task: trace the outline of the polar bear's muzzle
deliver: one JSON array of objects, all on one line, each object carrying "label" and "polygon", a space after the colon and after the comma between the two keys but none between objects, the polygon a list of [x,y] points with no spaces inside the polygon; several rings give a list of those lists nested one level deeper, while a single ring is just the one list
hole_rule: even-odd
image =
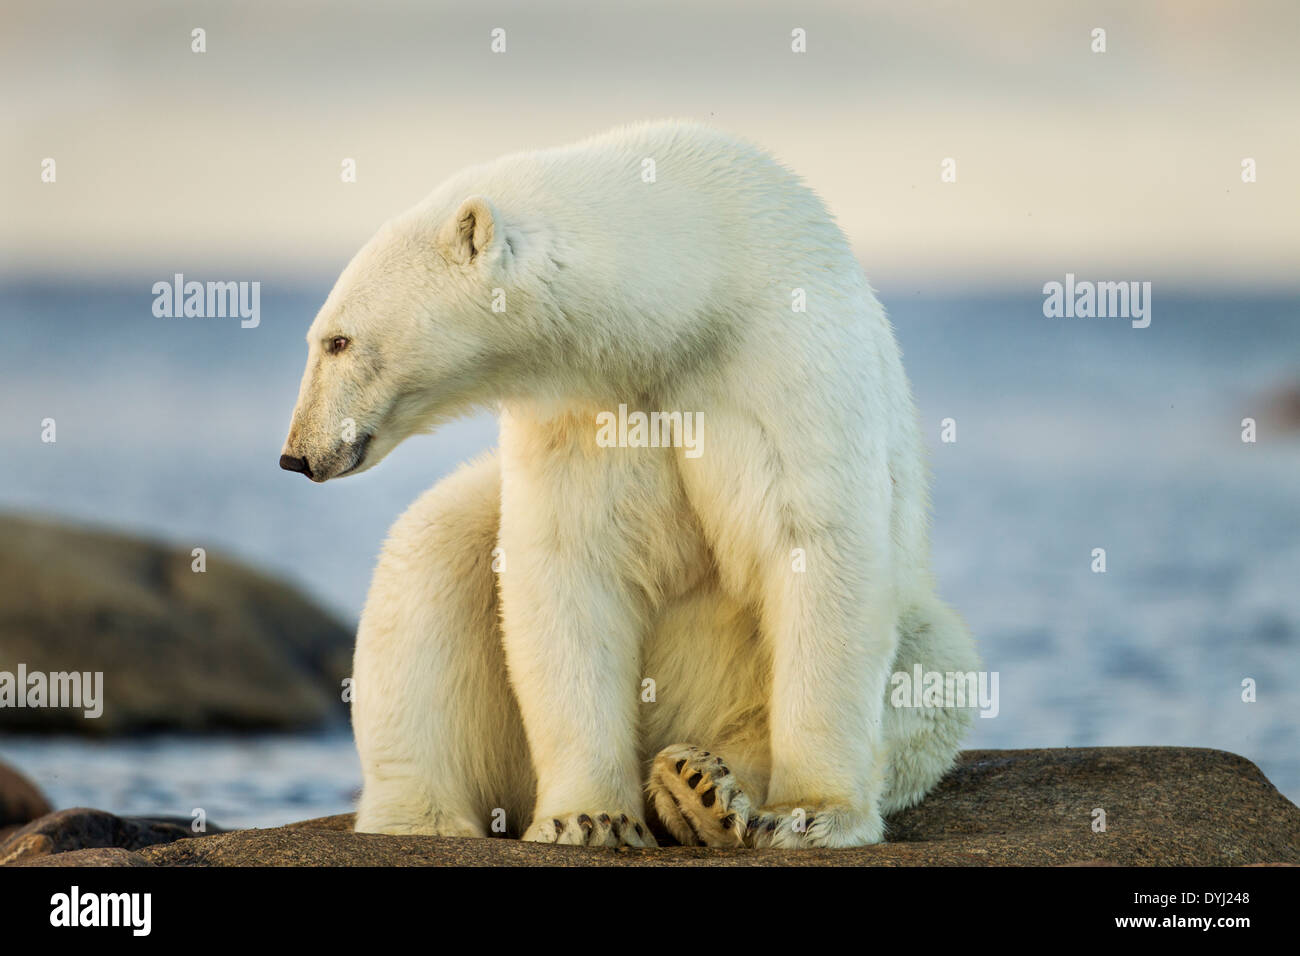
[{"label": "polar bear's muzzle", "polygon": [[[333,471],[327,466],[323,466],[318,463],[315,471],[308,459],[287,454],[282,454],[279,459],[279,467],[284,470],[302,474],[313,481],[320,482],[343,476],[358,470],[364,463],[374,434],[368,431],[351,444],[351,451],[346,458],[347,464],[341,469]],[[333,455],[334,460],[342,459],[344,455]]]}]

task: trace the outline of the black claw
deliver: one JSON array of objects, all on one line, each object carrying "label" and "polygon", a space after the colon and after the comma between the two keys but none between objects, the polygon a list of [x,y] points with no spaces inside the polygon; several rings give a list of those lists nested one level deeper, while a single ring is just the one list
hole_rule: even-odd
[{"label": "black claw", "polygon": [[729,813],[720,821],[723,828],[729,830],[733,828],[736,817],[734,813]]},{"label": "black claw", "polygon": [[612,821],[610,816],[606,813],[602,813],[598,818],[599,822],[604,825],[612,825]]},{"label": "black claw", "polygon": [[557,836],[564,831],[564,823],[560,819],[556,818],[552,820],[557,834]]},{"label": "black claw", "polygon": [[591,817],[587,814],[583,814],[578,817],[578,823],[587,831],[594,829],[594,823]]},{"label": "black claw", "polygon": [[701,794],[701,801],[705,807],[710,807],[716,802],[716,792],[715,788],[711,787]]},{"label": "black claw", "polygon": [[702,779],[702,774],[696,771],[687,781],[688,787],[693,789],[698,786]]},{"label": "black claw", "polygon": [[684,766],[685,766],[686,760],[683,758],[678,761],[675,766],[675,770],[679,775],[682,771]]},{"label": "black claw", "polygon": [[765,823],[764,829],[768,832],[774,832],[777,826],[777,823],[775,819],[770,819]]},{"label": "black claw", "polygon": [[634,825],[634,829],[639,838],[644,836],[644,831],[642,826],[639,822]]}]

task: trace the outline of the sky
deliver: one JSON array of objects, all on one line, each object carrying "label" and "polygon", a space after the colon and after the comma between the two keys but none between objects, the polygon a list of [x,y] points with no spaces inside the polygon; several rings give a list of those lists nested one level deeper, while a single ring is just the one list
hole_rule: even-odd
[{"label": "sky", "polygon": [[[1300,5],[1293,2],[1113,2],[885,3],[663,2],[648,4],[373,2],[45,2],[0,7],[0,276],[205,273],[234,278],[334,274],[386,218],[413,204],[454,171],[504,153],[568,143],[620,123],[673,116],[709,121],[765,146],[804,177],[828,202],[874,281],[960,286],[1039,283],[1064,275],[1264,287],[1292,287],[1300,250],[1300,70],[1292,46],[1300,30]],[[357,182],[341,182],[343,159],[356,160]],[[206,53],[191,52],[194,28],[206,30]],[[1255,159],[1257,182],[1242,183],[1241,163]],[[806,30],[806,53],[791,51],[794,29]],[[942,162],[955,159],[956,182],[941,182]],[[42,182],[42,161],[55,159],[56,182]],[[490,50],[495,28],[505,29],[505,52]],[[1095,28],[1106,30],[1106,52],[1093,53]]]},{"label": "sky", "polygon": [[[934,454],[936,565],[947,597],[967,615],[989,665],[1004,672],[1005,715],[977,741],[987,747],[1152,742],[1221,746],[1251,755],[1292,795],[1300,785],[1294,745],[1297,525],[1294,437],[1243,445],[1237,423],[1260,405],[1257,395],[1294,377],[1300,228],[1300,4],[1293,0],[999,0],[993,3],[729,0],[614,3],[407,0],[294,3],[283,0],[6,0],[0,7],[0,386],[1,508],[40,511],[218,548],[293,580],[350,621],[360,605],[383,531],[423,487],[493,442],[495,424],[485,415],[419,439],[368,474],[318,488],[275,467],[303,365],[302,333],[343,265],[384,220],[412,205],[460,168],[517,150],[563,145],[623,123],[674,116],[710,122],[769,148],[826,199],[897,325]],[[180,272],[195,280],[266,281],[259,329],[153,317],[151,284]],[[1152,327],[1046,319],[1039,290],[1069,273],[1095,281],[1153,281],[1157,302]],[[1095,577],[1084,558],[1100,536],[1111,546],[1113,571]],[[1261,707],[1242,710],[1241,673],[1261,676]],[[936,447],[939,421],[959,417],[962,441]],[[44,416],[58,417],[58,445],[38,442]],[[341,181],[343,160],[356,160],[357,182]],[[192,53],[192,30],[205,30],[206,53]],[[505,52],[491,52],[492,30],[505,30]],[[1257,182],[1241,181],[1245,158],[1255,160]],[[790,49],[795,29],[806,31],[806,53]],[[941,181],[944,160],[955,161],[956,182]],[[42,182],[44,160],[55,160],[56,181]]]}]

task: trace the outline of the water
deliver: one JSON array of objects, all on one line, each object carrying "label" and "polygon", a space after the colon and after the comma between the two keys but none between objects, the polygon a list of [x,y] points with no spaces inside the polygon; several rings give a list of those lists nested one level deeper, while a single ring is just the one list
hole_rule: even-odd
[{"label": "water", "polygon": [[[1300,443],[1266,420],[1260,393],[1300,377],[1300,297],[1283,295],[1166,292],[1156,285],[1152,326],[1138,331],[1120,319],[1045,319],[1038,289],[964,297],[881,290],[899,334],[932,452],[935,562],[943,594],[970,622],[988,668],[1000,672],[1000,715],[977,723],[970,747],[1172,744],[1226,748],[1254,759],[1285,794],[1300,800],[1300,756],[1294,741],[1300,701]],[[495,423],[486,414],[411,440],[373,472],[318,487],[275,467],[306,354],[301,338],[330,283],[263,283],[261,327],[241,330],[237,320],[153,318],[150,276],[131,282],[0,287],[0,446],[5,454],[0,510],[47,513],[227,552],[290,579],[346,620],[356,620],[384,531],[421,490],[495,441]],[[62,805],[86,803],[117,811],[187,813],[201,805],[222,825],[265,825],[347,809],[358,779],[355,756],[345,733],[306,738],[174,739],[106,743],[0,739],[0,756],[27,771]],[[1240,421],[1259,417],[1259,442],[1242,444]],[[58,443],[40,442],[41,420],[56,419]],[[1107,573],[1091,573],[1092,549],[1106,548]],[[940,421],[956,420],[957,442],[940,443]],[[1256,702],[1241,701],[1246,679],[1256,683]]]},{"label": "water", "polygon": [[168,814],[197,818],[194,811],[201,810],[206,823],[221,827],[266,827],[351,810],[360,784],[360,766],[350,734],[343,730],[318,734],[192,737],[168,735],[119,741],[92,741],[74,737],[44,738],[7,738],[0,746],[0,757],[38,782],[56,807],[92,806],[126,815]]}]

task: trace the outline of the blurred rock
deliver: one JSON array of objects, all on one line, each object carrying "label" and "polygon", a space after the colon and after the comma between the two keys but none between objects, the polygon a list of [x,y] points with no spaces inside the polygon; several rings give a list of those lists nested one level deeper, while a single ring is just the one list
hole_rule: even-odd
[{"label": "blurred rock", "polygon": [[0,840],[3,840],[10,830],[46,814],[53,809],[38,788],[14,769],[0,762]]},{"label": "blurred rock", "polygon": [[[469,839],[353,833],[351,815],[320,818],[273,829],[243,830],[173,842],[109,856],[101,849],[18,859],[17,865],[361,866],[448,865],[572,866],[977,865],[1174,865],[1221,866],[1300,863],[1300,810],[1277,791],[1250,761],[1226,752],[1201,749],[1136,747],[965,752],[958,766],[927,800],[891,820],[888,844],[840,850],[717,850],[694,847],[664,847],[656,850],[594,849],[535,844],[505,839]],[[1096,807],[1106,812],[1106,831],[1093,831]]]},{"label": "blurred rock", "polygon": [[80,529],[12,516],[0,517],[0,670],[15,673],[22,662],[30,672],[103,672],[103,714],[88,720],[80,708],[0,708],[0,731],[59,732],[100,735],[153,730],[208,731],[306,728],[346,714],[339,683],[350,671],[353,633],[289,586],[209,550],[204,574],[193,571],[190,549],[173,548],[112,533]]},{"label": "blurred rock", "polygon": [[[193,837],[189,819],[172,817],[151,818],[139,817],[121,817],[102,811],[85,808],[75,808],[47,814],[14,831],[0,845],[0,865],[25,862],[37,857],[103,848],[117,848],[128,851]],[[209,833],[217,829],[209,827]]]},{"label": "blurred rock", "polygon": [[1265,408],[1265,420],[1280,430],[1286,432],[1300,431],[1300,382],[1290,385],[1277,387],[1264,396]]}]

